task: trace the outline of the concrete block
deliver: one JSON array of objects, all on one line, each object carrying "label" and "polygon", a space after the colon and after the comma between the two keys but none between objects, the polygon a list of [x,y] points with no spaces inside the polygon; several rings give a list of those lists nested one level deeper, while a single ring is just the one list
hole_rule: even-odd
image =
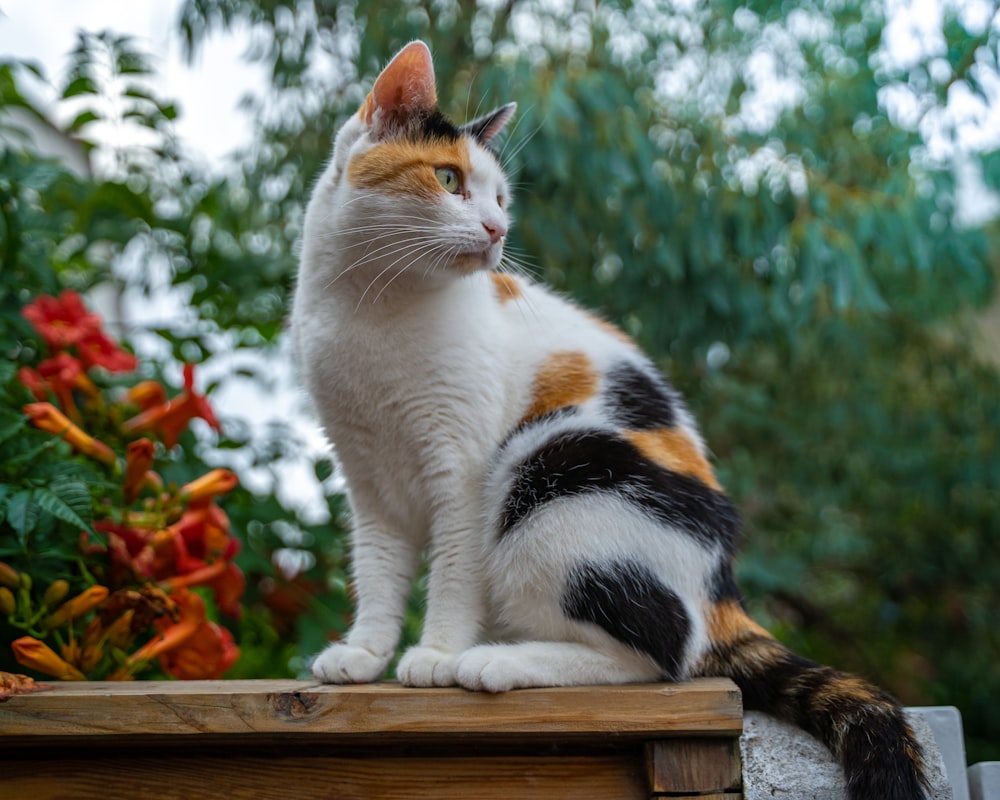
[{"label": "concrete block", "polygon": [[978,763],[968,768],[968,781],[971,800],[1000,800],[1000,761]]},{"label": "concrete block", "polygon": [[954,800],[969,800],[969,791],[967,779],[967,764],[961,715],[957,708],[946,706],[929,706],[909,708],[907,713],[923,718],[929,725],[942,756],[953,793]]},{"label": "concrete block", "polygon": [[[845,800],[845,785],[842,771],[826,747],[812,736],[790,725],[758,712],[746,712],[744,720],[744,730],[741,740],[745,800]],[[924,750],[931,789],[928,800],[954,800],[942,757],[930,726],[922,716],[908,713],[908,719]]]}]

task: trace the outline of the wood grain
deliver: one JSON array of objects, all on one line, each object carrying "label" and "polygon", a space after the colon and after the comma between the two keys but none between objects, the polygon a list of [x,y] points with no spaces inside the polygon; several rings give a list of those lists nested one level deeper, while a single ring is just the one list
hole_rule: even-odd
[{"label": "wood grain", "polygon": [[712,791],[722,795],[727,792],[740,791],[742,786],[742,770],[738,739],[700,738],[691,738],[651,742],[646,745],[649,784],[653,793],[674,796]]},{"label": "wood grain", "polygon": [[63,757],[43,765],[25,761],[1,764],[0,793],[4,798],[39,800],[284,800],[407,800],[411,798],[440,798],[444,800],[510,800],[515,797],[560,800],[566,797],[631,799],[648,797],[639,759],[607,756],[452,759],[444,757],[343,759],[332,757],[178,757],[168,754],[122,759],[107,757],[81,759]]},{"label": "wood grain", "polygon": [[499,695],[472,693],[459,689],[410,689],[391,684],[337,687],[302,681],[253,681],[86,683],[58,684],[50,691],[13,697],[0,705],[0,747],[26,746],[54,738],[120,737],[160,739],[164,737],[300,735],[319,741],[405,740],[414,736],[441,740],[477,737],[497,741],[523,741],[527,739],[654,739],[682,735],[738,736],[742,728],[742,705],[736,685],[724,679],[699,679],[689,683],[521,690]]}]

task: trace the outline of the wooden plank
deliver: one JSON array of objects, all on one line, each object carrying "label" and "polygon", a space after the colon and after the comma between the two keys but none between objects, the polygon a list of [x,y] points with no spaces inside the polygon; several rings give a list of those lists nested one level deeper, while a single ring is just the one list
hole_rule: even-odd
[{"label": "wooden plank", "polygon": [[0,795],[6,798],[30,798],[34,800],[134,800],[141,797],[162,800],[283,800],[404,800],[426,798],[445,800],[509,800],[515,798],[538,800],[563,800],[568,797],[592,800],[644,800],[648,798],[639,749],[631,757],[602,755],[567,757],[449,758],[445,757],[344,759],[323,757],[210,756],[169,751],[159,755],[89,755],[84,759],[63,752],[42,763],[28,759],[0,764]]},{"label": "wooden plank", "polygon": [[0,748],[32,746],[50,739],[128,737],[126,744],[142,738],[257,736],[268,734],[297,735],[337,742],[362,741],[371,737],[383,741],[446,739],[466,741],[478,737],[494,742],[548,739],[653,739],[690,735],[734,737],[742,730],[742,703],[737,687],[726,679],[701,679],[682,684],[665,684],[534,689],[491,695],[455,689],[411,689],[392,684],[334,687],[303,681],[247,681],[84,683],[56,684],[51,691],[13,697],[0,704]]},{"label": "wooden plank", "polygon": [[722,795],[728,792],[740,792],[742,788],[742,770],[738,739],[700,738],[679,738],[647,743],[646,750],[649,784],[653,795],[678,796],[704,796],[714,794]]}]

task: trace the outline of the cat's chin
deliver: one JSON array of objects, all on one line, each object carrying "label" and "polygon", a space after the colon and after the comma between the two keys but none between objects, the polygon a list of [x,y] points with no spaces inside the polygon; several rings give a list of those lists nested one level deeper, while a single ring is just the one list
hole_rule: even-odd
[{"label": "cat's chin", "polygon": [[502,251],[500,247],[491,246],[484,250],[461,254],[455,257],[451,264],[452,269],[462,274],[470,274],[480,271],[488,271],[496,269],[500,262]]}]

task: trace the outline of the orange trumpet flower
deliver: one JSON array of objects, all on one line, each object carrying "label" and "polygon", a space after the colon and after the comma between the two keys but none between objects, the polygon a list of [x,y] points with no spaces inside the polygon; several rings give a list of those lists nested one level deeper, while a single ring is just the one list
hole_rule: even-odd
[{"label": "orange trumpet flower", "polygon": [[126,450],[126,466],[123,484],[123,491],[125,503],[129,505],[136,499],[146,482],[148,472],[154,461],[154,445],[148,438],[142,438],[128,444]]},{"label": "orange trumpet flower", "polygon": [[52,434],[60,436],[78,451],[108,465],[113,465],[116,461],[116,456],[110,447],[89,435],[73,423],[51,403],[41,402],[25,405],[22,409],[35,427]]},{"label": "orange trumpet flower", "polygon": [[158,431],[167,447],[173,447],[177,442],[179,437],[193,418],[200,417],[216,430],[220,430],[221,427],[206,397],[197,393],[194,386],[194,365],[186,364],[183,369],[183,393],[158,405],[150,407],[125,422],[121,428],[127,433]]},{"label": "orange trumpet flower", "polygon": [[186,484],[180,490],[181,497],[189,502],[193,503],[220,495],[231,491],[239,482],[237,476],[228,469],[217,468]]},{"label": "orange trumpet flower", "polygon": [[90,587],[64,603],[45,620],[44,625],[46,629],[59,627],[93,610],[107,598],[109,591],[107,587],[98,585]]},{"label": "orange trumpet flower", "polygon": [[13,641],[11,646],[17,661],[22,665],[62,680],[86,680],[85,675],[58,655],[45,644],[32,636],[25,636]]}]

